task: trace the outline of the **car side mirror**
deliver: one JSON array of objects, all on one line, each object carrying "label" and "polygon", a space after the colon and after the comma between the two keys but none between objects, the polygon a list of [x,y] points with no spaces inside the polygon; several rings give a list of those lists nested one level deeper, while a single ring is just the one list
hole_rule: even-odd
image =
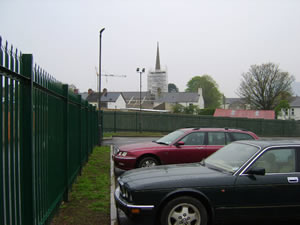
[{"label": "car side mirror", "polygon": [[180,146],[186,144],[182,141],[180,141],[176,143],[176,146]]},{"label": "car side mirror", "polygon": [[247,170],[247,174],[252,175],[265,175],[266,171],[265,173],[265,168],[259,167],[255,167],[257,168],[251,168],[248,172]]}]

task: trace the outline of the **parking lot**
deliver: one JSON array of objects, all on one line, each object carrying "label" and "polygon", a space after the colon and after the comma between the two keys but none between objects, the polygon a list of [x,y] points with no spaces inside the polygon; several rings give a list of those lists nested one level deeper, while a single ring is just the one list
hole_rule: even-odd
[{"label": "parking lot", "polygon": [[[108,140],[106,140],[102,143],[105,145],[121,145],[133,143],[147,142],[148,141],[156,140],[158,138],[152,137],[113,137],[115,138]],[[129,220],[128,219],[122,211],[118,210],[116,211],[118,223],[113,225],[144,225],[142,224],[135,224],[133,223]],[[300,223],[291,222],[287,221],[283,223],[285,224],[279,223],[277,224],[284,225],[297,225]],[[114,173],[116,177],[122,174],[123,171],[120,170],[115,168]],[[285,139],[287,138],[282,138],[278,137],[280,138],[265,138],[268,139]],[[264,223],[264,225],[268,225],[268,223]],[[295,139],[300,139],[299,137]],[[244,225],[248,223],[243,223]],[[269,224],[273,224],[275,223],[271,223]],[[291,138],[294,139],[296,138]],[[220,225],[222,224],[217,224]]]}]

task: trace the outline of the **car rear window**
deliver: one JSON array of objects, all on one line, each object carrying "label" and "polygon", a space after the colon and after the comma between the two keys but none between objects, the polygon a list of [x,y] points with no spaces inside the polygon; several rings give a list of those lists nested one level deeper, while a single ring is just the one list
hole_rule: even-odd
[{"label": "car rear window", "polygon": [[208,132],[208,145],[225,145],[225,133],[223,132]]},{"label": "car rear window", "polygon": [[238,141],[236,140],[252,140],[254,139],[251,135],[244,133],[233,132],[231,133],[234,139],[234,140]]}]

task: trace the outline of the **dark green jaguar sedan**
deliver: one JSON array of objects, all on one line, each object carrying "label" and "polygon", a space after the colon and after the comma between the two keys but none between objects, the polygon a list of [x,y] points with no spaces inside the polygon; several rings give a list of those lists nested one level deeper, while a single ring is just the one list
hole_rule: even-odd
[{"label": "dark green jaguar sedan", "polygon": [[288,221],[300,219],[300,141],[287,140],[283,141],[261,141],[238,141],[224,147],[200,163],[160,166],[150,168],[136,169],[126,172],[118,178],[118,187],[115,192],[116,205],[129,217],[140,224],[167,225],[204,225],[236,220],[243,222],[251,220],[261,221]]}]

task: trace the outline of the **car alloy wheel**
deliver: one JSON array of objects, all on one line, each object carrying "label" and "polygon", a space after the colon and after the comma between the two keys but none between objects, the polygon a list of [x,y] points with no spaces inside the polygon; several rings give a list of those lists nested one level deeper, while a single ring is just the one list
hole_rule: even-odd
[{"label": "car alloy wheel", "polygon": [[161,218],[161,221],[162,225],[206,225],[207,223],[207,213],[205,207],[197,200],[191,197],[185,196],[183,196],[175,199],[169,202],[163,210]]},{"label": "car alloy wheel", "polygon": [[146,157],[142,159],[141,159],[138,165],[139,168],[150,167],[152,167],[158,165],[158,161],[155,158],[151,157]]}]

